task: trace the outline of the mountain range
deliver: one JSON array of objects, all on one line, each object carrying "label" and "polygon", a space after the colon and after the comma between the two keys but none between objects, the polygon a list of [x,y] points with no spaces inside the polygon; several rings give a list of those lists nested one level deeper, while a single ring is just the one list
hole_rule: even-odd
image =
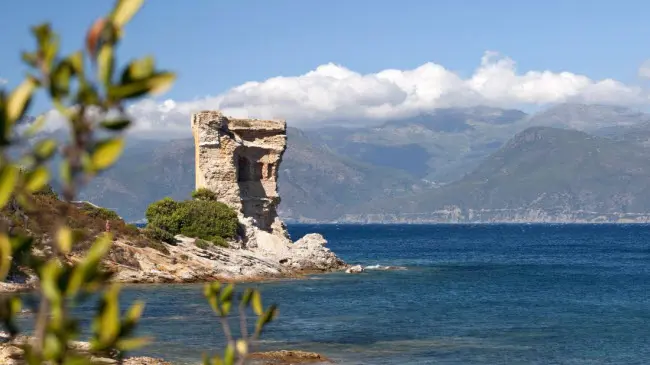
[{"label": "mountain range", "polygon": [[[519,110],[484,107],[438,109],[434,112],[403,119],[389,120],[378,125],[366,127],[328,127],[304,129],[288,128],[288,146],[281,164],[279,186],[281,198],[280,215],[291,222],[619,222],[650,220],[650,170],[649,165],[650,115],[622,107],[601,105],[562,104],[531,114]],[[128,139],[124,153],[117,165],[93,180],[82,192],[81,198],[115,210],[127,220],[136,221],[142,219],[148,203],[167,196],[177,199],[186,199],[194,188],[194,142],[189,136],[173,140],[143,139],[133,136]],[[356,125],[351,121],[342,125]]]}]

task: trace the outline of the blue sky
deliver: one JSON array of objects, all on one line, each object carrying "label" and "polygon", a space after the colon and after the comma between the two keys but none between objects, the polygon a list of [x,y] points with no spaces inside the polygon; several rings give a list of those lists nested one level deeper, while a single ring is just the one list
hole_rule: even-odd
[{"label": "blue sky", "polygon": [[[597,81],[612,78],[629,87],[644,86],[646,82],[638,77],[639,66],[650,57],[650,1],[553,0],[540,1],[480,0],[427,1],[347,0],[312,1],[300,0],[195,0],[182,1],[149,0],[128,27],[121,55],[136,56],[156,54],[159,66],[177,71],[179,78],[174,87],[164,96],[175,103],[209,97],[218,106],[235,104],[241,109],[273,96],[275,92],[244,101],[242,95],[230,96],[228,103],[213,98],[248,81],[263,81],[276,76],[299,76],[330,62],[361,75],[376,73],[386,69],[412,70],[428,62],[441,66],[463,79],[472,77],[486,51],[494,51],[516,62],[517,73],[549,70],[556,74],[565,71]],[[33,46],[27,27],[48,19],[62,35],[64,50],[70,51],[81,47],[84,32],[93,20],[112,7],[112,0],[20,0],[4,4],[0,36],[4,56],[0,60],[0,76],[13,85],[23,73],[17,51]],[[319,111],[343,108],[343,104],[329,105],[296,115],[296,118],[308,119]],[[367,94],[363,100],[383,97]],[[363,113],[373,116],[382,109]],[[279,114],[286,109],[275,107]],[[293,99],[292,107],[299,103]]]}]

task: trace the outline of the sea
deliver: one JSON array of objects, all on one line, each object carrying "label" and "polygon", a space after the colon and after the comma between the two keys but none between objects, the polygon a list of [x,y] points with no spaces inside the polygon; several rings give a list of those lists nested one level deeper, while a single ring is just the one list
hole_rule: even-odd
[{"label": "sea", "polygon": [[[294,240],[309,232],[321,233],[327,238],[329,247],[349,263],[364,265],[368,270],[361,274],[338,273],[317,275],[301,280],[287,280],[236,286],[240,290],[248,285],[262,290],[264,304],[277,303],[280,314],[263,335],[256,350],[295,349],[318,352],[341,364],[650,364],[650,225],[507,225],[295,225],[288,227]],[[202,285],[137,285],[125,287],[122,298],[125,304],[137,299],[145,300],[147,304],[139,333],[154,336],[157,341],[135,354],[161,357],[178,364],[198,364],[203,353],[214,354],[223,349],[224,341],[220,324],[202,295]],[[80,314],[90,314],[97,304],[89,303],[77,309]]]}]

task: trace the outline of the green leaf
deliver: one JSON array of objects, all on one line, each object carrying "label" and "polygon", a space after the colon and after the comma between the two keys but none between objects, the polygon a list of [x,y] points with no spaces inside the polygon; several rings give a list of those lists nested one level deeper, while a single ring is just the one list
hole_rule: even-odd
[{"label": "green leaf", "polygon": [[141,317],[145,307],[145,303],[142,301],[135,301],[132,305],[127,312],[125,316],[126,321],[130,323],[137,323]]},{"label": "green leaf", "polygon": [[88,251],[84,260],[74,269],[70,278],[66,292],[66,295],[71,296],[75,296],[77,293],[88,280],[92,278],[93,274],[97,272],[98,266],[103,258],[108,252],[112,244],[112,235],[109,233],[105,233],[99,236]]},{"label": "green leaf", "polygon": [[57,142],[53,139],[45,139],[38,142],[35,146],[33,150],[37,158],[41,160],[45,160],[51,157],[56,151],[57,146]]},{"label": "green leaf", "polygon": [[243,293],[242,296],[242,298],[240,302],[240,306],[245,307],[247,307],[250,303],[252,298],[253,292],[254,291],[250,288],[246,288]]},{"label": "green leaf", "polygon": [[262,321],[264,325],[268,324],[276,318],[278,312],[277,308],[278,307],[274,304],[267,309],[262,317]]},{"label": "green leaf", "polygon": [[70,165],[68,160],[63,160],[60,164],[59,168],[60,174],[60,176],[62,180],[65,185],[70,185],[72,181],[72,173]]},{"label": "green leaf", "polygon": [[143,347],[153,342],[153,339],[149,337],[141,337],[137,338],[122,339],[118,340],[116,344],[117,349],[121,351],[130,351],[138,349]]},{"label": "green leaf", "polygon": [[0,281],[4,281],[10,269],[11,265],[12,252],[11,245],[9,239],[7,235],[3,233],[4,234],[0,234]]},{"label": "green leaf", "polygon": [[120,328],[119,307],[119,303],[118,298],[120,290],[120,286],[117,284],[112,284],[106,292],[102,301],[102,311],[99,318],[99,339],[104,344],[108,344],[114,340],[118,336]]},{"label": "green leaf", "polygon": [[26,189],[30,192],[35,192],[41,190],[46,185],[50,178],[49,171],[46,166],[41,165],[29,173],[26,177]]},{"label": "green leaf", "polygon": [[78,93],[76,98],[77,102],[83,104],[87,106],[92,105],[100,105],[100,98],[98,93],[94,86],[85,82],[81,82]]},{"label": "green leaf", "polygon": [[21,56],[22,60],[30,66],[33,67],[37,67],[38,63],[38,58],[36,53],[24,52],[22,52]]},{"label": "green leaf", "polygon": [[147,78],[113,86],[109,88],[108,93],[111,98],[115,100],[120,100],[134,98],[148,94],[159,94],[167,90],[172,84],[175,79],[175,74],[168,72],[160,72]]},{"label": "green leaf", "polygon": [[131,123],[131,121],[127,119],[118,119],[114,120],[106,120],[101,122],[100,125],[105,128],[109,130],[118,131],[122,130],[128,127]]},{"label": "green leaf", "polygon": [[58,265],[58,260],[51,260],[46,262],[44,266],[41,271],[40,279],[42,292],[44,296],[48,298],[52,303],[59,303],[61,298],[61,293],[58,287],[57,282],[59,278],[60,272],[60,268]]},{"label": "green leaf", "polygon": [[132,61],[127,67],[123,70],[121,78],[121,84],[127,84],[135,80],[140,80],[148,78],[154,74],[154,57],[148,56],[141,59]]},{"label": "green leaf", "polygon": [[38,81],[31,77],[27,77],[24,82],[20,85],[11,93],[7,102],[7,110],[6,108],[7,117],[10,123],[14,123],[21,118],[29,105],[34,91],[38,85]]},{"label": "green leaf", "polygon": [[38,45],[41,49],[45,44],[50,41],[52,35],[50,23],[42,23],[38,25],[31,27],[31,31],[37,40]]},{"label": "green leaf", "polygon": [[114,69],[114,52],[113,45],[108,43],[101,46],[97,59],[98,61],[98,77],[101,82],[108,88],[112,83],[112,77]]},{"label": "green leaf", "polygon": [[55,333],[46,333],[44,343],[43,353],[46,359],[54,359],[59,358],[62,354],[63,350],[63,346],[60,340]]},{"label": "green leaf", "polygon": [[64,253],[69,253],[71,249],[74,242],[73,233],[70,228],[66,226],[61,226],[57,232],[57,238],[56,242],[60,250]]},{"label": "green leaf", "polygon": [[259,336],[261,334],[264,327],[274,319],[277,315],[277,309],[276,305],[271,305],[264,313],[263,315],[258,318],[256,325],[256,332]]},{"label": "green leaf", "polygon": [[93,168],[98,170],[102,170],[107,168],[111,166],[119,157],[121,155],[124,143],[123,139],[117,138],[105,140],[97,144],[91,156],[91,160]]},{"label": "green leaf", "polygon": [[124,26],[137,12],[141,7],[144,1],[145,0],[119,0],[116,5],[111,15],[111,19],[115,25],[120,28]]},{"label": "green leaf", "polygon": [[235,350],[232,344],[229,343],[225,351],[224,356],[224,365],[232,365],[234,364],[235,356]]},{"label": "green leaf", "polygon": [[262,315],[263,311],[262,301],[261,294],[256,289],[252,294],[252,307],[254,311],[258,316]]},{"label": "green leaf", "polygon": [[84,57],[83,53],[81,51],[77,51],[68,57],[68,63],[69,61],[71,67],[75,74],[79,75],[83,75],[84,71],[83,61]]},{"label": "green leaf", "polygon": [[68,96],[70,89],[70,83],[73,72],[72,67],[68,61],[63,61],[58,63],[53,71],[50,76],[50,94],[53,98],[58,99]]},{"label": "green leaf", "polygon": [[18,169],[13,165],[4,165],[0,170],[0,208],[4,207],[8,202],[11,196],[14,191],[18,177]]},{"label": "green leaf", "polygon": [[220,301],[225,302],[231,301],[232,299],[234,288],[233,284],[231,283],[226,286],[221,292],[220,297]]},{"label": "green leaf", "polygon": [[99,236],[89,250],[86,256],[87,263],[94,265],[98,264],[101,260],[108,252],[112,244],[112,235],[109,233],[104,233]]}]

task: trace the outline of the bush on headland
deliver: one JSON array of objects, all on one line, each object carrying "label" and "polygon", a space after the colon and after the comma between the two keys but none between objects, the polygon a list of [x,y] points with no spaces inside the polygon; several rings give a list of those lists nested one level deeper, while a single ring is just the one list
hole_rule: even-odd
[{"label": "bush on headland", "polygon": [[178,202],[168,197],[151,204],[146,211],[146,217],[148,221],[147,229],[165,231],[173,236],[180,235],[205,240],[220,246],[227,246],[227,240],[234,238],[237,234],[238,220],[236,212],[224,203],[218,202],[213,192],[205,189],[201,189],[192,193],[193,199]]}]

